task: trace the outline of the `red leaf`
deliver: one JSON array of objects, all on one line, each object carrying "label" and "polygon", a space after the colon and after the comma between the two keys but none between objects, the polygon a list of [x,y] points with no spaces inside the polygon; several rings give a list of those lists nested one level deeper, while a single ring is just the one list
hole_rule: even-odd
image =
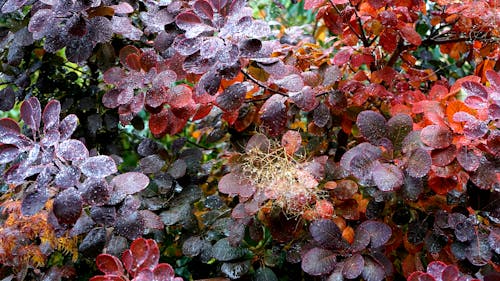
[{"label": "red leaf", "polygon": [[127,57],[131,54],[136,54],[138,57],[141,53],[141,51],[136,47],[131,45],[127,45],[120,50],[119,55],[120,61],[122,65],[126,66],[127,64]]},{"label": "red leaf", "polygon": [[167,132],[169,121],[168,119],[169,111],[167,108],[163,108],[161,112],[156,114],[151,114],[151,116],[149,122],[149,128],[154,137],[159,138],[165,135]]},{"label": "red leaf", "polygon": [[344,49],[340,51],[336,54],[335,55],[333,60],[333,64],[341,66],[342,65],[344,65],[349,62],[352,52],[353,54],[353,49],[351,48],[347,48],[349,49]]},{"label": "red leaf", "polygon": [[130,69],[137,71],[140,71],[141,69],[140,55],[134,53],[128,55],[125,60],[125,66],[126,66]]},{"label": "red leaf", "polygon": [[422,40],[420,36],[415,30],[413,26],[409,25],[405,25],[399,29],[401,36],[407,41],[413,45],[418,46],[422,43]]},{"label": "red leaf", "polygon": [[111,181],[111,185],[114,186],[114,192],[126,194],[134,194],[144,189],[148,186],[149,182],[149,178],[145,175],[141,173],[137,172],[126,172],[128,173],[121,174],[115,177]]},{"label": "red leaf", "polygon": [[253,195],[256,189],[251,183],[251,182],[243,178],[239,175],[234,173],[229,173],[222,177],[218,184],[219,192],[227,194],[231,196],[237,195],[242,197],[247,198]]},{"label": "red leaf", "polygon": [[398,34],[395,29],[389,28],[385,28],[380,35],[379,43],[385,51],[389,53],[393,53],[396,50],[398,42]]},{"label": "red leaf", "polygon": [[107,254],[101,254],[97,256],[96,260],[96,264],[99,270],[106,274],[121,275],[123,275],[123,269],[122,264],[118,258],[114,256]]},{"label": "red leaf", "polygon": [[284,147],[287,154],[292,155],[299,149],[302,142],[302,139],[300,133],[296,131],[292,130],[288,130],[283,136],[281,142],[282,146]]},{"label": "red leaf", "polygon": [[155,281],[171,281],[175,274],[175,273],[171,265],[166,263],[162,263],[157,265],[153,271]]},{"label": "red leaf", "polygon": [[445,148],[449,146],[452,142],[453,136],[451,132],[448,128],[437,125],[431,125],[424,128],[421,132],[420,137],[423,143],[431,147],[436,148]]},{"label": "red leaf", "polygon": [[457,150],[455,145],[451,145],[446,148],[440,149],[436,149],[431,152],[432,162],[433,165],[442,167],[447,165],[451,163],[455,158],[457,154]]}]

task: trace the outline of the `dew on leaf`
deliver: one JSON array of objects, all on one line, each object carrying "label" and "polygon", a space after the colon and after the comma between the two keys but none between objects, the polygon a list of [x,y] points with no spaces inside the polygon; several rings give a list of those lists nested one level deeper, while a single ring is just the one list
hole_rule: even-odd
[{"label": "dew on leaf", "polygon": [[365,265],[362,272],[362,276],[364,280],[369,281],[380,281],[384,279],[385,275],[386,275],[384,270],[380,264],[379,264],[371,258],[368,257],[364,259],[365,263]]},{"label": "dew on leaf", "polygon": [[98,155],[100,156],[95,156],[87,158],[80,166],[80,168],[83,174],[88,177],[98,178],[102,178],[110,175],[117,172],[117,168],[115,162],[111,157],[103,155]]},{"label": "dew on leaf", "polygon": [[217,106],[221,108],[224,112],[231,112],[237,110],[242,105],[246,95],[247,90],[245,85],[241,83],[236,83],[226,88],[222,93],[217,96],[216,100]]},{"label": "dew on leaf", "polygon": [[311,249],[302,256],[302,262],[301,266],[303,271],[309,274],[316,276],[326,274],[330,272],[335,268],[336,262],[336,254],[329,250],[321,248],[316,248]]},{"label": "dew on leaf", "polygon": [[378,188],[383,191],[392,191],[400,187],[403,183],[403,175],[400,169],[396,166],[392,164],[376,162],[371,170],[373,179]]},{"label": "dew on leaf", "polygon": [[58,157],[67,161],[79,161],[87,159],[89,156],[89,152],[86,147],[81,141],[72,139],[68,139],[59,144],[56,149],[56,153]]},{"label": "dew on leaf", "polygon": [[423,129],[420,133],[420,137],[423,143],[433,148],[445,148],[449,146],[452,142],[453,136],[451,132],[448,128],[437,125],[429,125]]},{"label": "dew on leaf", "polygon": [[49,195],[45,187],[40,187],[36,184],[32,184],[29,188],[24,197],[21,204],[21,213],[26,216],[31,216],[36,214],[42,209],[49,198]]},{"label": "dew on leaf", "polygon": [[309,227],[309,231],[312,235],[313,239],[323,247],[332,249],[336,249],[341,248],[342,244],[342,236],[341,232],[339,228],[335,223],[330,220],[326,219],[317,220],[313,221]]},{"label": "dew on leaf", "polygon": [[81,196],[78,193],[75,188],[68,188],[57,195],[54,200],[53,205],[53,212],[57,219],[60,224],[64,224],[71,225],[75,223],[81,214],[83,205]]}]

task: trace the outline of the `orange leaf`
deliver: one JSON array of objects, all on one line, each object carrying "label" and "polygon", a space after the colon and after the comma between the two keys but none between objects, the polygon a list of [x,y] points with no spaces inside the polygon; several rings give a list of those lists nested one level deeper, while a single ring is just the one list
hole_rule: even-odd
[{"label": "orange leaf", "polygon": [[453,116],[456,112],[463,111],[472,115],[476,115],[476,111],[466,106],[463,102],[459,100],[457,100],[449,102],[446,108],[446,114],[448,122],[450,127],[455,133],[459,133],[459,134],[463,133],[464,122],[457,122],[453,120]]},{"label": "orange leaf", "polygon": [[355,237],[354,229],[352,227],[348,226],[342,232],[342,236],[348,243],[352,244],[354,241],[354,235]]}]

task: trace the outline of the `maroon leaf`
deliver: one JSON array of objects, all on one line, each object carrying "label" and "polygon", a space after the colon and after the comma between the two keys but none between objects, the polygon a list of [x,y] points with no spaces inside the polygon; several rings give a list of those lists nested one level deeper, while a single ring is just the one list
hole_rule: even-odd
[{"label": "maroon leaf", "polygon": [[53,203],[53,212],[59,223],[60,224],[66,224],[71,225],[75,223],[80,216],[82,211],[83,204],[82,203],[82,199],[75,188],[68,188],[57,195]]},{"label": "maroon leaf", "polygon": [[149,182],[149,178],[145,175],[141,173],[137,172],[126,172],[128,173],[121,174],[115,177],[111,181],[111,185],[114,187],[113,192],[125,194],[134,194],[144,189],[148,186]]},{"label": "maroon leaf", "polygon": [[175,40],[173,44],[173,48],[182,55],[184,56],[188,56],[193,54],[197,52],[201,48],[205,41],[198,37],[192,38],[185,38],[182,34],[175,39]]},{"label": "maroon leaf", "polygon": [[240,56],[246,57],[250,57],[254,56],[260,51],[262,47],[262,43],[260,40],[256,39],[247,39],[242,42],[239,46]]},{"label": "maroon leaf", "polygon": [[246,93],[246,86],[241,83],[235,83],[226,88],[222,93],[217,96],[216,100],[217,106],[226,112],[236,111],[243,103],[245,99]]},{"label": "maroon leaf", "polygon": [[432,162],[432,164],[436,166],[443,167],[451,163],[455,158],[457,154],[457,150],[455,145],[452,144],[446,148],[440,149],[436,149],[431,152]]},{"label": "maroon leaf", "polygon": [[81,174],[80,170],[77,167],[73,166],[65,166],[57,173],[54,182],[57,187],[64,188],[62,189],[76,186],[79,182]]},{"label": "maroon leaf", "polygon": [[85,159],[89,157],[89,152],[86,147],[81,141],[73,139],[68,139],[59,144],[56,149],[56,154],[58,157],[67,161],[80,161]]},{"label": "maroon leaf", "polygon": [[431,147],[436,148],[445,148],[449,146],[452,142],[453,136],[451,132],[448,128],[437,125],[430,125],[426,127],[421,131],[420,137],[423,143]]},{"label": "maroon leaf", "polygon": [[269,135],[273,136],[277,136],[284,130],[287,120],[287,108],[285,104],[286,98],[278,94],[274,94],[265,102],[260,111],[260,120],[262,121],[262,125],[268,130]]},{"label": "maroon leaf", "polygon": [[59,117],[61,110],[61,106],[58,100],[51,100],[46,106],[44,109],[42,116],[43,121],[44,125],[44,132],[45,132],[53,128],[58,128],[59,126]]},{"label": "maroon leaf", "polygon": [[471,172],[477,170],[480,164],[480,160],[478,156],[475,154],[473,150],[468,150],[466,146],[461,146],[456,157],[460,165],[467,171]]},{"label": "maroon leaf", "polygon": [[316,276],[326,274],[330,272],[335,268],[336,262],[336,257],[335,253],[329,250],[324,249],[320,248],[313,248],[304,254],[302,258],[302,262],[301,266],[303,271],[311,275],[315,275]]},{"label": "maroon leaf", "polygon": [[99,155],[101,156],[96,156],[88,158],[80,165],[81,172],[88,177],[97,178],[102,178],[110,175],[117,172],[117,168],[115,163],[111,157],[103,155]]},{"label": "maroon leaf", "polygon": [[106,274],[122,275],[123,273],[123,269],[122,265],[120,261],[117,257],[107,254],[101,254],[97,256],[96,260],[96,264],[99,270]]},{"label": "maroon leaf", "polygon": [[480,189],[487,189],[491,188],[496,185],[498,185],[496,169],[495,165],[494,165],[490,162],[486,160],[484,160],[477,169],[477,170],[472,173],[471,178],[472,182],[477,185]]},{"label": "maroon leaf", "polygon": [[38,131],[40,127],[41,117],[41,108],[40,103],[37,98],[33,97],[31,97],[23,102],[20,109],[20,114],[22,119],[25,123],[28,126],[35,131]]},{"label": "maroon leaf", "polygon": [[211,27],[203,23],[201,19],[194,13],[190,11],[182,12],[182,13],[178,14],[175,21],[178,27],[186,31],[185,35],[187,39],[188,38],[194,38],[204,32],[212,29]]},{"label": "maroon leaf", "polygon": [[406,170],[411,177],[418,178],[424,177],[429,171],[431,167],[432,161],[431,157],[427,151],[421,148],[418,148],[413,151],[408,159],[407,164],[407,168]]},{"label": "maroon leaf", "polygon": [[418,33],[414,28],[412,25],[404,25],[403,27],[399,29],[401,36],[412,45],[418,46],[422,43],[422,39]]},{"label": "maroon leaf", "polygon": [[139,212],[142,218],[143,218],[144,224],[145,227],[151,229],[163,229],[164,225],[160,217],[156,214],[151,211],[147,210],[140,210]]},{"label": "maroon leaf", "polygon": [[378,140],[382,138],[387,136],[387,130],[386,121],[384,117],[379,113],[371,110],[367,110],[362,112],[358,114],[356,123],[362,135],[371,143],[376,144]]},{"label": "maroon leaf", "polygon": [[251,183],[251,182],[245,179],[239,175],[234,173],[229,173],[224,176],[220,179],[218,186],[220,192],[233,196],[237,195],[242,197],[247,198],[253,195],[256,189]]},{"label": "maroon leaf", "polygon": [[1,119],[0,120],[0,135],[9,134],[19,134],[20,132],[20,128],[16,121],[10,118],[3,118]]},{"label": "maroon leaf", "polygon": [[363,272],[364,264],[365,266],[364,259],[360,254],[355,254],[344,261],[344,263],[342,271],[343,276],[348,279],[354,279],[358,277]]},{"label": "maroon leaf", "polygon": [[210,0],[210,3],[211,1],[213,7],[220,13],[222,9],[226,6],[228,0]]},{"label": "maroon leaf", "polygon": [[194,11],[198,16],[204,19],[212,20],[213,18],[213,8],[210,2],[209,2],[205,0],[197,0],[193,5]]}]

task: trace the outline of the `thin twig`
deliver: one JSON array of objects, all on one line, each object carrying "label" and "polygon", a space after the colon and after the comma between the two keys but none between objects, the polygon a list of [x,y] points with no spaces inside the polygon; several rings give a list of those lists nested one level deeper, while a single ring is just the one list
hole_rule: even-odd
[{"label": "thin twig", "polygon": [[[348,26],[351,30],[356,36],[358,39],[363,41],[363,40],[360,34],[359,35],[355,29],[354,29],[350,23],[351,22],[348,22]],[[341,13],[341,12],[337,7],[332,1],[333,0],[329,0],[330,3],[337,12],[339,15],[340,17]]]},{"label": "thin twig", "polygon": [[285,97],[289,97],[288,96],[287,94],[277,90],[275,90],[263,84],[258,80],[250,75],[250,74],[246,72],[242,69],[241,71],[245,77],[253,82],[263,89],[273,93],[281,95]]},{"label": "thin twig", "polygon": [[354,12],[356,16],[357,20],[361,33],[361,39],[363,43],[364,47],[368,47],[371,45],[368,39],[367,38],[362,25],[361,19],[358,13],[356,8],[351,2],[351,0],[349,0],[349,4],[354,8]]}]

